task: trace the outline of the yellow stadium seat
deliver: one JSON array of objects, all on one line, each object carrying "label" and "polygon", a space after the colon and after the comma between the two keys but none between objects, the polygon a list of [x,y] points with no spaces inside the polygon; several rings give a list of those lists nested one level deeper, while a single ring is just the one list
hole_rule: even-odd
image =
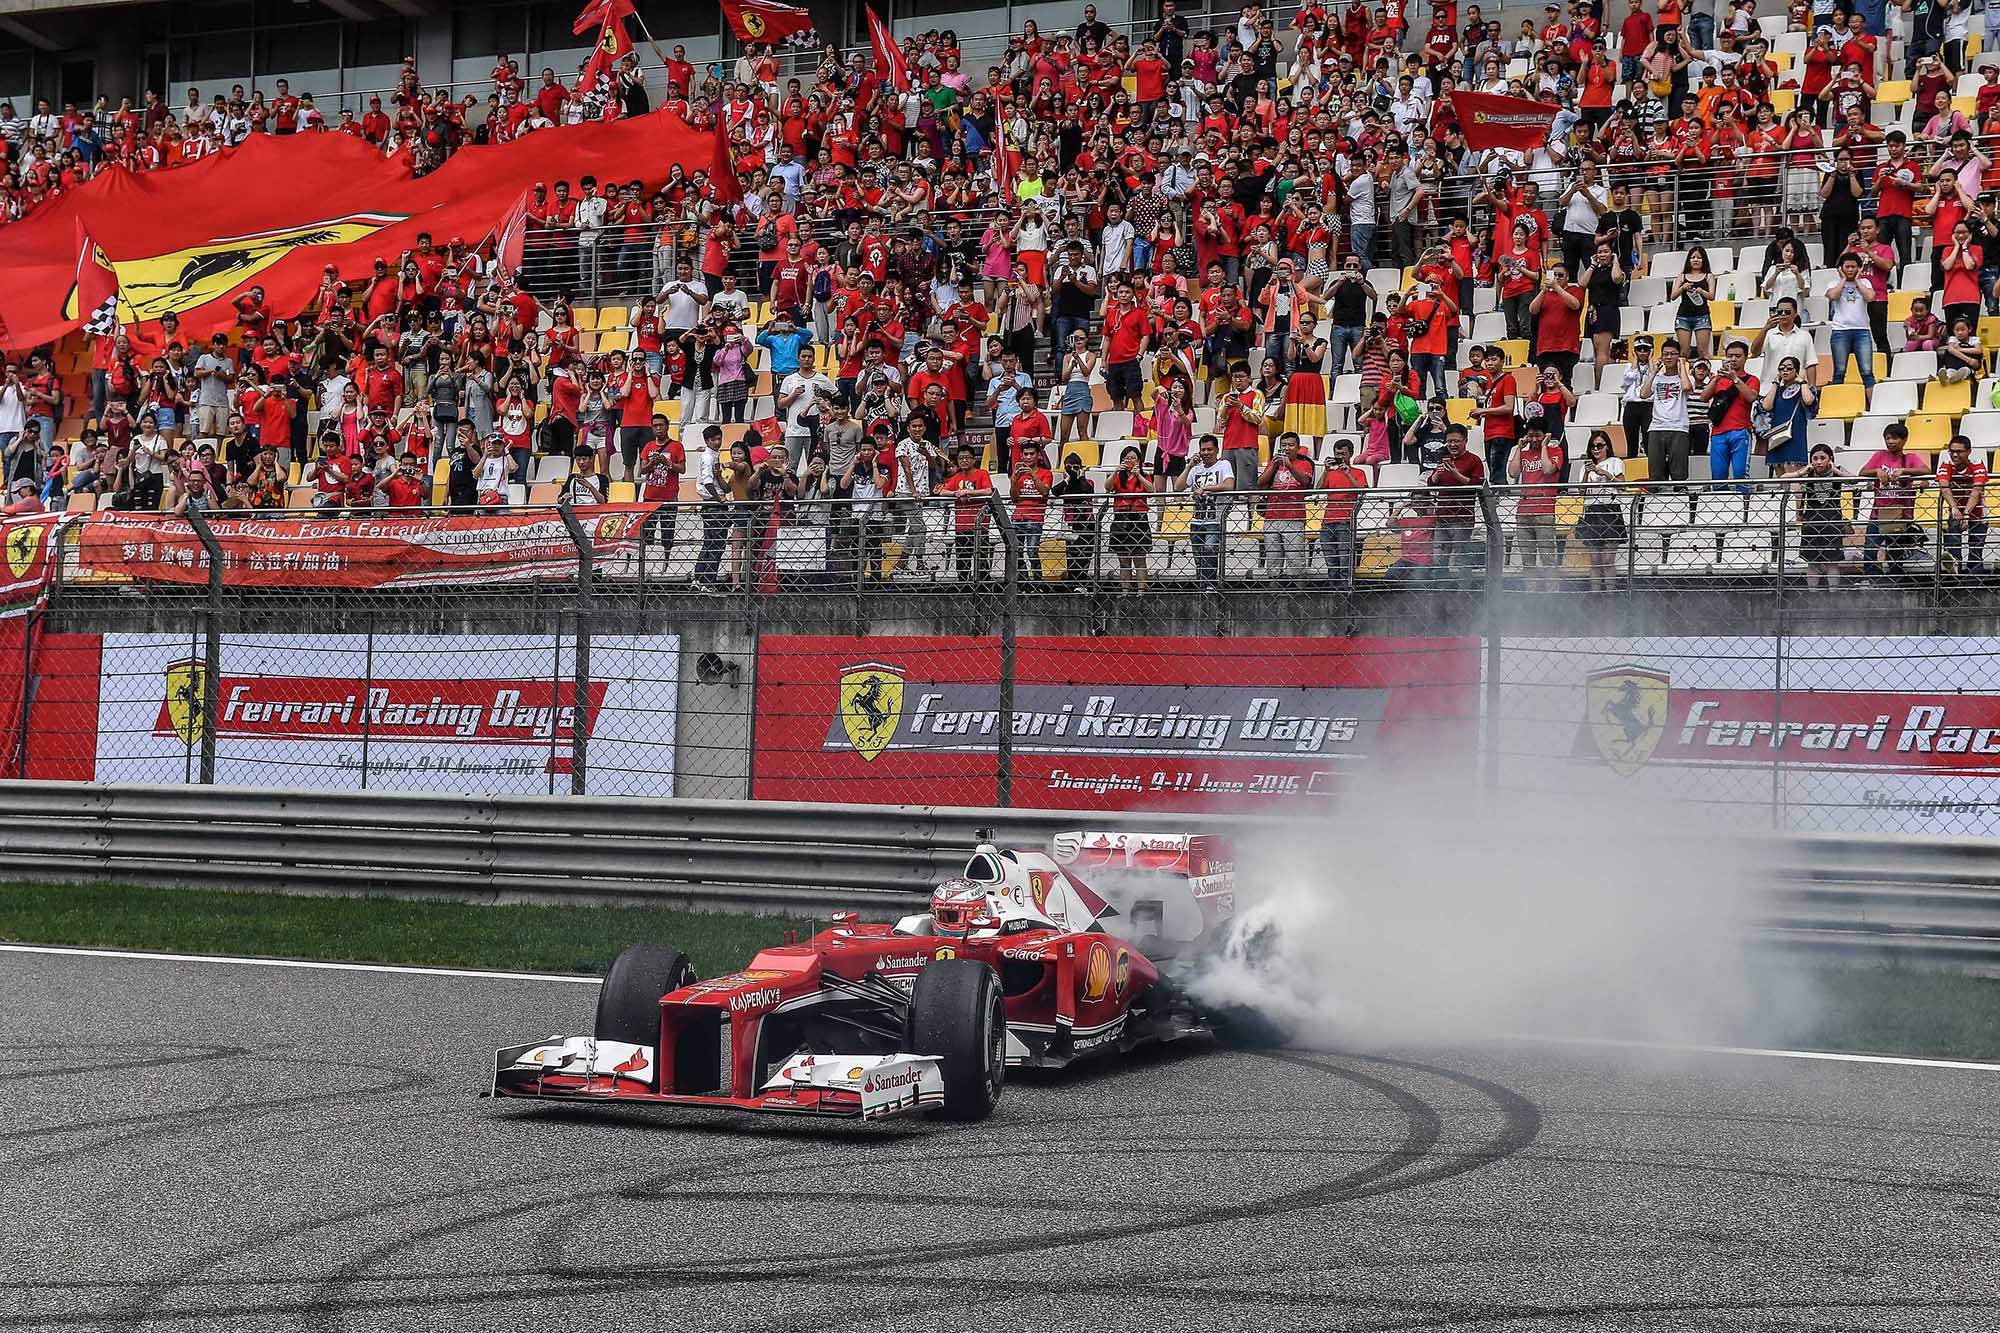
[{"label": "yellow stadium seat", "polygon": [[1506,369],[1513,370],[1524,366],[1527,362],[1529,344],[1526,339],[1501,339],[1492,344],[1502,351]]},{"label": "yellow stadium seat", "polygon": [[1449,422],[1470,428],[1473,424],[1474,400],[1467,398],[1450,398],[1447,403],[1447,417]]},{"label": "yellow stadium seat", "polygon": [[1394,536],[1381,533],[1371,533],[1363,535],[1356,571],[1357,577],[1368,578],[1382,578],[1399,556],[1400,544]]},{"label": "yellow stadium seat", "polygon": [[1863,387],[1858,381],[1850,378],[1846,383],[1827,386],[1822,390],[1816,416],[1820,419],[1835,419],[1843,421],[1851,421],[1859,418],[1865,412],[1865,399]]},{"label": "yellow stadium seat", "polygon": [[1189,538],[1192,513],[1191,503],[1183,499],[1169,502],[1160,513],[1159,527],[1156,536],[1159,541],[1183,541]]},{"label": "yellow stadium seat", "polygon": [[2000,316],[1982,316],[1979,321],[1977,333],[1989,360],[1994,356],[1996,349],[2000,349]]},{"label": "yellow stadium seat", "polygon": [[1913,82],[1905,80],[1885,80],[1878,84],[1875,99],[1877,103],[1900,105],[1910,100],[1913,95]]},{"label": "yellow stadium seat", "polygon": [[1954,417],[1940,413],[1923,412],[1909,416],[1905,423],[1909,432],[1908,447],[1919,451],[1938,451],[1945,447],[1954,431]]},{"label": "yellow stadium seat", "polygon": [[1935,532],[1941,527],[1940,494],[1935,488],[1926,487],[1916,492],[1913,522],[1918,531]]},{"label": "yellow stadium seat", "polygon": [[654,401],[653,407],[654,413],[666,416],[670,422],[676,423],[680,421],[681,406],[678,397]]},{"label": "yellow stadium seat", "polygon": [[1772,51],[1767,53],[1768,57],[1781,73],[1792,69],[1794,61],[1792,53],[1788,51]]},{"label": "yellow stadium seat", "polygon": [[1309,541],[1317,539],[1323,527],[1326,506],[1326,502],[1323,498],[1308,500],[1306,536]]},{"label": "yellow stadium seat", "polygon": [[599,326],[597,308],[585,306],[574,306],[571,312],[575,327],[583,334],[597,330]]},{"label": "yellow stadium seat", "polygon": [[1954,96],[1951,100],[1952,108],[1969,119],[1977,116],[1977,96]]},{"label": "yellow stadium seat", "polygon": [[1074,453],[1080,458],[1086,468],[1094,468],[1100,465],[1102,458],[1102,446],[1099,441],[1086,439],[1073,439],[1065,445],[1060,446],[1056,453],[1062,456],[1055,461],[1059,463],[1065,460],[1068,454]]},{"label": "yellow stadium seat", "polygon": [[535,484],[529,489],[528,504],[538,506],[553,506],[559,503],[562,497],[562,484],[552,482]]},{"label": "yellow stadium seat", "polygon": [[1647,458],[1642,454],[1624,459],[1624,477],[1629,482],[1643,482],[1649,479],[1649,466]]},{"label": "yellow stadium seat", "polygon": [[1044,581],[1054,582],[1061,580],[1067,572],[1067,542],[1061,538],[1045,537],[1038,541],[1036,551]]},{"label": "yellow stadium seat", "polygon": [[627,481],[614,481],[609,484],[607,499],[609,503],[632,503],[637,501],[637,489],[634,483]]},{"label": "yellow stadium seat", "polygon": [[1717,299],[1710,302],[1711,328],[1724,329],[1734,325],[1736,307],[1733,301]]},{"label": "yellow stadium seat", "polygon": [[631,332],[625,328],[598,332],[598,349],[601,353],[615,351],[624,352],[630,350]]},{"label": "yellow stadium seat", "polygon": [[288,475],[288,486],[296,487],[300,485],[302,480],[303,466],[299,461],[290,464]]},{"label": "yellow stadium seat", "polygon": [[1910,315],[1914,300],[1928,293],[1912,290],[1893,290],[1888,293],[1886,317],[1889,322],[1901,322]]},{"label": "yellow stadium seat", "polygon": [[1789,115],[1796,105],[1797,91],[1792,89],[1774,88],[1769,91],[1769,99],[1777,116],[1781,119]]},{"label": "yellow stadium seat", "polygon": [[1951,383],[1935,380],[1925,384],[1921,412],[1946,414],[1954,417],[1963,414],[1971,409],[1973,383],[1968,380]]},{"label": "yellow stadium seat", "polygon": [[1566,531],[1574,528],[1581,518],[1584,507],[1583,496],[1574,492],[1567,492],[1558,496],[1555,515],[1557,526]]}]

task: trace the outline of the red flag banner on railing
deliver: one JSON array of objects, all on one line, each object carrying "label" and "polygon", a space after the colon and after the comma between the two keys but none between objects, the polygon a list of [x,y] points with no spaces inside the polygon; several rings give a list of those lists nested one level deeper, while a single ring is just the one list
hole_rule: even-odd
[{"label": "red flag banner on railing", "polygon": [[1450,94],[1450,103],[1458,118],[1468,148],[1475,151],[1500,148],[1530,151],[1546,144],[1549,128],[1559,108],[1552,104],[1500,95],[1456,91]]},{"label": "red flag banner on railing", "polygon": [[54,573],[61,530],[71,519],[63,513],[46,513],[6,519],[0,527],[0,554],[4,554],[4,568],[0,568],[0,619],[24,616],[41,609],[47,602]]},{"label": "red flag banner on railing", "polygon": [[809,9],[772,0],[721,0],[722,11],[735,35],[745,43],[784,43],[788,45],[809,47],[814,41],[814,21]]},{"label": "red flag banner on railing", "polygon": [[[317,518],[292,515],[238,518],[215,514],[208,518],[222,551],[225,585],[240,587],[333,587],[363,589],[484,585],[502,580],[574,575],[579,551],[558,511],[540,510],[516,513]],[[78,565],[86,574],[186,584],[204,584],[208,578],[205,547],[187,520],[165,515],[108,512],[83,517],[77,539]],[[636,545],[644,519],[659,506],[652,504],[619,504],[576,510],[576,516],[598,556]]]}]

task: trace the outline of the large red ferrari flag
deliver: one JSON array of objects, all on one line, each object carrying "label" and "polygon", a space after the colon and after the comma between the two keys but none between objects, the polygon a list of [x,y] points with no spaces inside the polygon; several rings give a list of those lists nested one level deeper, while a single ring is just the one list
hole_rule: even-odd
[{"label": "large red ferrari flag", "polygon": [[356,136],[333,133],[253,136],[242,145],[185,166],[144,173],[113,168],[5,229],[6,280],[0,283],[0,323],[10,347],[32,347],[78,328],[92,312],[81,305],[80,261],[86,236],[103,257],[118,291],[116,319],[145,344],[162,314],[177,313],[184,337],[199,338],[236,327],[233,298],[252,285],[263,286],[273,311],[296,312],[311,302],[329,262],[352,281],[369,272],[376,257],[394,263],[426,232],[439,244],[455,234],[478,239],[501,229],[529,183],[595,176],[657,187],[676,162],[689,171],[714,167],[714,138],[667,109],[646,116],[537,131],[504,145],[467,147],[421,179]]},{"label": "large red ferrari flag", "polygon": [[1456,112],[1468,148],[1475,151],[1497,148],[1531,151],[1544,145],[1558,108],[1552,104],[1501,95],[1455,91],[1450,94],[1451,108]]},{"label": "large red ferrari flag", "polygon": [[722,11],[738,39],[746,43],[784,43],[797,46],[810,46],[814,39],[814,21],[808,8],[783,3],[779,0],[721,0]]}]

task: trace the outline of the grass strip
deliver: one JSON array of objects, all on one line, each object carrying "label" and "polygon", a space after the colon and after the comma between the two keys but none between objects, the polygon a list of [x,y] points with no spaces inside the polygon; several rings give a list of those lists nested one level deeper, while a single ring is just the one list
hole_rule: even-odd
[{"label": "grass strip", "polygon": [[[824,922],[691,911],[662,906],[496,905],[374,897],[327,897],[96,884],[17,884],[0,889],[0,940],[24,943],[599,975],[619,948],[638,942],[667,943],[687,953],[701,976],[739,969],[762,947],[781,942],[788,928],[806,934]],[[1787,1043],[1817,1049],[1977,1060],[2000,1058],[2000,980],[1898,967],[1826,966],[1809,968],[1816,996],[1806,1025],[1785,1035]],[[1717,1034],[1714,1039],[1762,1045],[1757,1034]]]},{"label": "grass strip", "polygon": [[700,976],[738,969],[759,949],[782,941],[787,928],[809,931],[807,920],[690,911],[661,906],[490,905],[381,897],[332,897],[100,884],[15,884],[0,890],[0,940],[25,943],[599,975],[620,948],[632,943],[668,943],[687,954]]}]

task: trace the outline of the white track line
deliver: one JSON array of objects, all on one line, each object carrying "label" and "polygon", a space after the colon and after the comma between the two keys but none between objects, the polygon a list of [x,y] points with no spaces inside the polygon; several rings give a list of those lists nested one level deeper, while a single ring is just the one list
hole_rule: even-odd
[{"label": "white track line", "polygon": [[[598,985],[598,978],[573,975],[247,957],[0,943],[0,952],[275,968],[530,981]],[[1526,1043],[1592,1046],[1671,1053],[1714,1054],[1745,1057],[1928,1068],[2000,1073],[2000,1063],[1818,1051],[1663,1043],[1621,1039],[1517,1033],[1492,1034],[1494,1039]]]},{"label": "white track line", "polygon": [[1667,1053],[1715,1054],[1732,1056],[1946,1069],[1980,1072],[2000,1072],[2000,1063],[1820,1051],[1669,1043],[1607,1038],[1519,1033],[1492,1034],[1495,1039],[1523,1043],[1606,1047]]},{"label": "white track line", "polygon": [[599,978],[573,975],[303,960],[76,947],[0,944],[0,952],[160,961],[309,970],[323,970],[450,977],[522,980],[598,985]]}]

